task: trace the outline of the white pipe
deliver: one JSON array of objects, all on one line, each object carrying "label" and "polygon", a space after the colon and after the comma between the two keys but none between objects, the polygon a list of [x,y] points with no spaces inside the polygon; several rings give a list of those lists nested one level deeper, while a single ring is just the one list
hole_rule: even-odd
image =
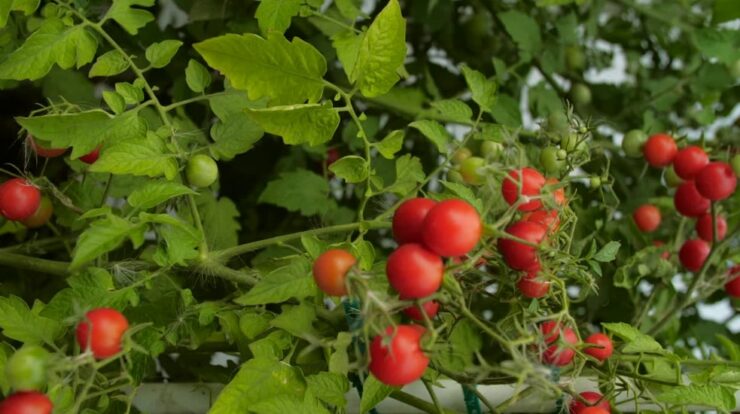
[{"label": "white pipe", "polygon": [[[152,414],[205,414],[218,394],[223,388],[223,384],[171,383],[148,383],[141,386],[137,392],[134,403],[139,410]],[[456,412],[464,413],[466,409],[464,404],[461,387],[458,383],[450,380],[442,380],[433,389],[444,407]],[[541,394],[533,393],[512,405],[504,412],[511,413],[552,413],[556,407],[556,400],[544,399]],[[515,385],[479,385],[477,389],[494,407],[511,398],[515,390]],[[421,412],[404,403],[389,398],[378,404],[377,409],[380,414],[420,413]],[[427,401],[431,401],[428,393],[421,381],[404,386],[403,391]],[[637,412],[633,396],[621,394],[617,396],[617,408],[622,412]],[[598,391],[596,380],[589,378],[577,378],[572,384],[578,392],[589,391]],[[347,414],[359,413],[360,402],[357,392],[353,389],[347,395]],[[644,402],[639,405],[639,409],[660,411],[660,407]],[[709,407],[686,407],[689,412],[709,410]],[[740,390],[734,395],[739,403],[736,410],[740,410]],[[563,379],[560,383],[567,383],[568,379]],[[483,412],[487,412],[482,404]]]}]

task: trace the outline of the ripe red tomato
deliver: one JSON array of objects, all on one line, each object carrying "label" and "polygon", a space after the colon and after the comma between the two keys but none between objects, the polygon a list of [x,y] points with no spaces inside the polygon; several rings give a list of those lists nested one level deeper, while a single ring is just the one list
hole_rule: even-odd
[{"label": "ripe red tomato", "polygon": [[582,414],[584,409],[591,407],[597,407],[602,409],[609,413],[612,411],[609,402],[605,399],[603,399],[603,395],[597,392],[587,391],[579,394],[582,399],[586,401],[585,403],[577,399],[573,399],[570,404],[569,409],[570,414]]},{"label": "ripe red tomato", "polygon": [[321,254],[315,261],[313,265],[313,276],[316,283],[321,290],[327,294],[333,296],[343,296],[347,294],[346,281],[347,272],[356,264],[356,259],[353,255],[346,251],[341,249],[330,249]]},{"label": "ripe red tomato", "polygon": [[649,137],[643,148],[643,154],[647,162],[654,167],[663,167],[671,164],[678,151],[677,146],[673,138],[669,135],[662,133],[658,133]]},{"label": "ripe red tomato", "polygon": [[424,220],[428,213],[436,204],[434,200],[423,198],[412,198],[402,203],[395,211],[392,222],[392,229],[394,238],[399,244],[412,243],[422,243],[422,227]]},{"label": "ripe red tomato", "polygon": [[687,181],[679,186],[674,196],[674,205],[677,211],[681,214],[688,217],[697,217],[705,214],[710,207],[710,200],[702,196],[698,191],[695,185],[694,181]]},{"label": "ripe red tomato", "polygon": [[565,366],[571,362],[575,354],[573,347],[578,341],[577,334],[570,328],[562,328],[556,322],[548,321],[541,324],[541,330],[548,345],[553,344],[544,350],[542,357],[542,361],[547,364],[558,366]]},{"label": "ripe red tomato", "polygon": [[45,158],[53,158],[58,157],[64,154],[68,150],[65,148],[46,148],[38,144],[34,138],[30,134],[27,138],[27,145],[34,151],[37,156]]},{"label": "ripe red tomato", "polygon": [[540,298],[545,296],[549,292],[550,286],[549,282],[542,280],[537,277],[537,271],[533,272],[528,272],[523,275],[517,283],[517,286],[522,295],[528,298]]},{"label": "ripe red tomato", "polygon": [[476,209],[465,201],[457,199],[450,199],[439,202],[429,211],[422,225],[422,237],[424,245],[433,252],[441,256],[450,257],[466,255],[477,245],[482,233],[482,225],[480,216]]},{"label": "ripe red tomato", "polygon": [[89,153],[79,158],[79,160],[87,164],[91,164],[95,163],[98,159],[100,154],[100,150],[101,148],[99,145],[96,149]]},{"label": "ripe red tomato", "polygon": [[606,335],[602,333],[595,333],[586,338],[585,343],[591,345],[596,345],[594,346],[583,349],[585,353],[601,361],[605,360],[611,356],[613,352],[613,345],[611,339]]},{"label": "ripe red tomato", "polygon": [[51,414],[53,410],[53,404],[46,395],[35,391],[28,392],[18,392],[9,396],[0,403],[0,414]]},{"label": "ripe red tomato", "polygon": [[[421,306],[423,309],[423,313],[426,314],[429,319],[433,319],[437,315],[440,305],[439,303],[433,300],[422,303]],[[422,313],[418,306],[414,305],[403,310],[403,313],[412,320],[419,322],[424,321],[424,317]],[[402,297],[402,301],[407,299]]]},{"label": "ripe red tomato", "polygon": [[112,356],[121,351],[121,346],[122,338],[129,326],[128,322],[124,315],[114,309],[106,308],[99,308],[89,311],[86,315],[85,319],[77,326],[76,335],[79,346],[84,351],[89,347],[96,359],[104,359]]},{"label": "ripe red tomato", "polygon": [[0,213],[9,220],[16,221],[20,221],[31,217],[38,208],[41,201],[41,195],[39,189],[27,180],[20,178],[15,178],[3,183],[0,187]]},{"label": "ripe red tomato", "polygon": [[423,327],[416,325],[398,325],[395,329],[391,326],[387,328],[384,335],[377,335],[373,340],[370,347],[370,353],[371,361],[369,367],[370,372],[380,381],[391,386],[402,386],[417,380],[422,376],[429,363],[429,358],[421,351],[420,341],[425,331]]},{"label": "ripe red tomato", "polygon": [[560,221],[557,210],[535,210],[537,211],[530,212],[523,215],[522,220],[537,223],[543,226],[550,232],[554,232],[558,230],[560,223]]},{"label": "ripe red tomato", "polygon": [[709,244],[705,241],[700,239],[691,239],[684,242],[679,252],[679,257],[680,261],[685,268],[691,271],[696,272],[700,270],[709,254],[711,249]]},{"label": "ripe red tomato", "polygon": [[659,227],[661,220],[661,214],[659,209],[655,206],[651,204],[643,204],[633,211],[633,218],[638,228],[643,232],[651,232],[655,230]]},{"label": "ripe red tomato", "polygon": [[678,176],[685,180],[693,179],[696,174],[705,166],[709,163],[709,159],[706,153],[700,147],[691,145],[678,151],[673,161],[673,168]]},{"label": "ripe red tomato", "polygon": [[712,162],[707,165],[698,172],[695,179],[698,192],[703,196],[710,200],[717,201],[722,200],[732,195],[735,190],[737,183],[737,178],[732,168],[729,164],[722,162]]},{"label": "ripe red tomato", "polygon": [[582,410],[581,410],[580,414],[610,414],[610,411],[608,410],[603,409],[599,407],[587,407]]},{"label": "ripe red tomato", "polygon": [[53,213],[53,206],[50,199],[47,197],[43,196],[40,201],[39,205],[35,212],[29,217],[21,221],[26,227],[31,228],[38,228],[44,226],[48,222],[50,218]]},{"label": "ripe red tomato", "polygon": [[[699,237],[704,240],[711,243],[713,239],[712,217],[711,214],[705,214],[697,219],[695,228]],[[717,232],[716,235],[718,241],[723,240],[726,235],[727,229],[727,223],[724,217],[720,216],[716,216],[716,228]]]},{"label": "ripe red tomato", "polygon": [[[536,248],[512,239],[502,237],[498,239],[498,248],[507,264],[511,268],[517,270],[531,270],[537,268],[539,265]],[[518,221],[507,227],[506,232],[513,236],[524,240],[533,244],[540,244],[544,238],[547,232],[546,228],[540,224],[529,221]]]},{"label": "ripe red tomato", "polygon": [[387,277],[392,287],[403,297],[409,299],[417,299],[429,296],[436,292],[441,285],[444,273],[444,263],[440,256],[415,243],[403,244],[388,257],[386,268]]},{"label": "ripe red tomato", "polygon": [[729,276],[730,280],[725,284],[725,289],[729,296],[736,298],[740,298],[740,265],[736,265],[729,270]]},{"label": "ripe red tomato", "polygon": [[327,150],[326,157],[326,164],[327,168],[333,164],[335,162],[341,157],[339,150],[336,148],[330,148]]},{"label": "ripe red tomato", "polygon": [[[528,201],[528,197],[539,196],[542,188],[546,183],[545,177],[533,168],[526,167],[519,170],[511,170],[503,181],[502,186],[502,195],[509,205],[514,205],[520,198],[520,193],[524,202],[518,206],[518,211],[532,211],[540,208],[543,204],[539,199]],[[520,170],[522,178],[520,179]]]},{"label": "ripe red tomato", "polygon": [[[668,251],[663,251],[661,254],[661,256],[664,260],[668,260],[670,257],[670,252]],[[654,246],[659,247],[663,246],[666,244],[664,242],[659,240],[656,240],[652,242]]]}]

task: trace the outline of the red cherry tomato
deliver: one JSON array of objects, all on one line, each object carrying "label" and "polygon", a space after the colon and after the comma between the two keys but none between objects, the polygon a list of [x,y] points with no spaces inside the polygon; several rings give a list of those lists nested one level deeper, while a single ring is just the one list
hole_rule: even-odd
[{"label": "red cherry tomato", "polygon": [[313,265],[313,276],[316,283],[321,290],[325,293],[332,296],[343,296],[347,294],[346,281],[347,272],[356,264],[356,258],[347,251],[339,249],[330,249],[321,254],[315,261]]},{"label": "red cherry tomato", "polygon": [[677,146],[673,138],[669,135],[660,132],[649,137],[643,148],[643,154],[648,164],[654,167],[664,167],[670,164],[675,157],[678,151]]},{"label": "red cherry tomato", "polygon": [[129,326],[127,319],[121,313],[116,310],[108,308],[100,308],[89,311],[86,315],[85,320],[79,323],[76,331],[76,335],[79,346],[84,352],[89,347],[96,359],[104,359],[112,356],[121,351],[121,346],[122,338]]},{"label": "red cherry tomato", "polygon": [[[519,170],[511,170],[503,181],[502,186],[502,195],[509,205],[515,204],[520,198],[520,193],[525,202],[518,206],[518,211],[532,211],[538,209],[543,205],[540,199],[526,201],[528,197],[539,196],[542,188],[546,182],[545,177],[533,168],[526,167]],[[522,178],[520,181],[520,170]]]},{"label": "red cherry tomato", "polygon": [[[664,260],[668,260],[670,257],[670,252],[666,251],[661,252],[661,256]],[[659,247],[663,246],[666,244],[664,242],[659,240],[656,240],[652,242],[654,246]]]},{"label": "red cherry tomato", "polygon": [[700,147],[692,145],[682,149],[677,153],[673,161],[673,167],[676,174],[683,179],[690,180],[705,166],[709,163],[709,159],[706,153]]},{"label": "red cherry tomato", "polygon": [[694,181],[687,181],[679,186],[674,196],[674,205],[677,211],[681,214],[688,217],[697,217],[705,214],[710,207],[710,200],[702,196],[698,191],[695,185]]},{"label": "red cherry tomato", "polygon": [[679,257],[680,261],[685,268],[691,271],[696,272],[700,270],[709,254],[711,249],[709,244],[705,241],[700,239],[690,239],[683,244],[679,252]]},{"label": "red cherry tomato", "polygon": [[81,161],[87,164],[91,164],[95,163],[98,159],[100,154],[100,151],[101,147],[100,146],[96,148],[96,149],[89,153],[79,158],[80,160]]},{"label": "red cherry tomato", "polygon": [[68,150],[65,148],[46,148],[39,145],[33,137],[29,135],[27,138],[27,145],[34,151],[37,156],[45,158],[53,158],[58,157],[64,154]]},{"label": "red cherry tomato", "polygon": [[436,204],[434,200],[423,198],[412,198],[402,203],[395,211],[392,222],[392,229],[394,238],[399,244],[412,243],[422,243],[422,228],[423,222],[428,213]]},{"label": "red cherry tomato", "polygon": [[19,178],[15,178],[3,183],[0,187],[0,212],[7,220],[18,221],[25,220],[33,215],[39,207],[41,200],[41,193],[33,184],[24,179]]},{"label": "red cherry tomato", "polygon": [[560,221],[557,210],[538,210],[536,211],[530,212],[523,215],[522,220],[537,223],[543,226],[550,232],[554,232],[558,230],[560,223]]},{"label": "red cherry tomato", "polygon": [[[433,300],[425,302],[421,304],[423,311],[419,309],[419,307],[415,305],[409,307],[403,310],[403,312],[406,316],[412,320],[419,322],[424,321],[423,313],[431,320],[437,315],[440,305],[439,303]],[[405,300],[403,297],[400,299]]]},{"label": "red cherry tomato", "polygon": [[602,409],[609,413],[612,411],[609,402],[605,399],[603,399],[603,395],[597,392],[587,391],[579,394],[582,399],[586,401],[585,403],[577,399],[573,399],[569,407],[570,414],[582,414],[583,410],[589,407],[597,407]]},{"label": "red cherry tomato", "polygon": [[387,328],[384,335],[377,335],[373,340],[370,347],[370,353],[371,361],[369,367],[370,372],[380,381],[390,386],[402,386],[417,380],[422,376],[429,363],[429,358],[421,351],[420,341],[425,331],[423,327],[416,325],[400,325],[395,328],[391,326]]},{"label": "red cherry tomato", "polygon": [[444,264],[441,257],[418,244],[411,243],[400,246],[388,258],[386,268],[387,277],[391,285],[402,297],[410,299],[417,299],[429,296],[436,292],[441,285],[444,273]]},{"label": "red cherry tomato", "polygon": [[335,148],[330,148],[327,150],[326,157],[326,166],[329,167],[341,157],[339,150]]},{"label": "red cherry tomato", "polygon": [[[697,219],[696,225],[695,229],[699,237],[704,240],[711,243],[713,239],[712,218],[711,214],[705,214]],[[716,220],[717,240],[719,241],[725,238],[727,230],[727,223],[724,217],[717,215]]]},{"label": "red cherry tomato", "polygon": [[732,168],[729,164],[722,162],[712,162],[707,165],[698,172],[695,179],[698,192],[703,196],[710,200],[717,201],[722,200],[732,195],[735,190],[737,183],[737,178]]},{"label": "red cherry tomato", "polygon": [[613,345],[611,339],[606,335],[602,333],[595,333],[586,338],[585,343],[594,346],[583,349],[585,353],[601,361],[605,360],[611,356],[613,352]]},{"label": "red cherry tomato", "polygon": [[638,228],[643,232],[651,232],[655,230],[659,227],[661,220],[661,214],[659,209],[655,206],[651,204],[643,204],[633,211],[633,218]]},{"label": "red cherry tomato", "polygon": [[578,341],[577,334],[570,328],[561,328],[556,322],[548,321],[541,324],[541,329],[547,344],[552,345],[546,348],[542,356],[542,361],[548,365],[563,366],[568,365],[572,360],[575,354],[573,347]]},{"label": "red cherry tomato", "polygon": [[53,206],[50,199],[46,196],[42,197],[39,205],[35,212],[29,217],[21,221],[26,227],[31,228],[38,228],[44,226],[48,222],[50,218],[53,213]]},{"label": "red cherry tomato", "polygon": [[522,295],[528,298],[540,298],[545,296],[549,292],[550,286],[549,282],[542,280],[537,277],[537,272],[528,272],[523,275],[517,283],[517,286]]},{"label": "red cherry tomato", "polygon": [[729,276],[730,280],[725,284],[725,289],[729,296],[736,298],[740,298],[740,265],[735,265],[729,272]]},{"label": "red cherry tomato", "polygon": [[610,411],[608,410],[603,409],[599,407],[587,407],[582,410],[581,410],[580,414],[610,414]]},{"label": "red cherry tomato", "polygon": [[[536,248],[512,239],[502,237],[498,239],[498,248],[507,264],[511,268],[517,270],[531,270],[537,268],[539,265]],[[507,233],[533,244],[540,244],[544,238],[547,231],[545,227],[537,223],[526,221],[519,221],[510,225],[506,230]]]},{"label": "red cherry tomato", "polygon": [[457,199],[450,199],[439,202],[429,211],[422,225],[422,232],[423,244],[430,250],[441,256],[450,257],[466,255],[477,245],[482,233],[482,225],[480,216],[476,209],[465,201]]},{"label": "red cherry tomato", "polygon": [[53,404],[46,395],[35,391],[30,391],[26,392],[18,392],[9,396],[0,403],[0,414],[51,414],[53,410]]}]

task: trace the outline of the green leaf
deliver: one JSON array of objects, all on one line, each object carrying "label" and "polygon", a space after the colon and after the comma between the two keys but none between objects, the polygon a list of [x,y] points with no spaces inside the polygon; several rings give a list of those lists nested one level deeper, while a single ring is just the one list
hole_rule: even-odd
[{"label": "green leaf", "polygon": [[375,255],[376,255],[374,247],[372,243],[366,240],[357,240],[353,245],[356,256],[359,260],[359,265],[361,269],[367,271],[371,270],[375,260]]},{"label": "green leaf", "polygon": [[254,305],[260,305],[272,303],[280,303],[292,298],[301,299],[307,297],[317,295],[317,288],[312,276],[309,263],[306,259],[297,259],[292,261],[288,265],[278,268],[271,272],[248,292],[244,295],[235,300],[236,303],[247,306]]},{"label": "green leaf", "polygon": [[352,334],[348,332],[339,332],[332,345],[334,350],[329,359],[329,372],[335,373],[346,376],[349,371],[349,359],[347,351],[347,348],[352,344],[353,338]]},{"label": "green leaf", "polygon": [[145,51],[145,56],[153,68],[162,68],[168,65],[183,43],[177,40],[163,40],[165,41],[151,44]]},{"label": "green leaf", "polygon": [[365,96],[372,97],[385,94],[394,86],[399,79],[397,72],[403,65],[406,54],[405,23],[398,0],[390,0],[386,6],[378,15],[363,36],[355,63],[349,77],[351,82],[356,85]]},{"label": "green leaf", "polygon": [[196,60],[190,59],[185,71],[186,81],[187,85],[193,92],[202,93],[210,84],[212,80],[209,70]]},{"label": "green leaf", "polygon": [[734,409],[736,405],[734,389],[728,386],[716,385],[690,385],[688,386],[682,386],[670,387],[664,392],[657,395],[657,400],[664,403],[682,406],[695,405],[705,407],[714,407],[724,411],[730,411]]},{"label": "green leaf", "polygon": [[360,405],[360,411],[362,414],[366,413],[372,409],[378,404],[389,396],[396,388],[383,384],[373,376],[369,375],[363,385],[363,392]]},{"label": "green leaf", "polygon": [[270,326],[270,318],[265,314],[252,313],[250,312],[241,315],[239,321],[240,329],[247,339],[253,339],[255,338],[267,330]]},{"label": "green leaf", "polygon": [[88,75],[89,77],[106,76],[113,76],[123,72],[129,68],[129,63],[118,50],[112,50],[98,57],[98,58],[92,66]]},{"label": "green leaf", "polygon": [[309,339],[318,337],[318,332],[313,328],[312,324],[316,317],[314,306],[307,303],[303,303],[297,306],[284,306],[278,316],[271,321],[271,326],[285,330],[294,336]]},{"label": "green leaf", "polygon": [[257,100],[263,97],[269,98],[272,105],[277,105],[319,101],[324,90],[323,76],[327,71],[326,61],[321,53],[312,46],[299,38],[294,38],[292,42],[279,35],[273,35],[266,39],[254,34],[239,35],[228,34],[223,36],[209,39],[194,45],[195,49],[201,54],[209,65],[223,73],[230,81],[233,88],[247,91],[250,100]]},{"label": "green leaf", "polygon": [[277,360],[265,358],[255,358],[244,363],[234,379],[224,388],[211,408],[208,414],[222,414],[245,413],[251,411],[252,407],[258,403],[276,397],[294,397],[302,400],[306,389],[306,384],[299,370]]},{"label": "green leaf", "polygon": [[153,258],[156,263],[163,267],[176,265],[183,266],[189,261],[197,258],[199,254],[198,250],[202,237],[193,234],[195,229],[188,231],[179,225],[172,225],[164,224],[157,227],[157,233],[159,237],[163,242],[159,244]]},{"label": "green leaf", "polygon": [[469,203],[473,206],[479,211],[484,211],[482,201],[473,193],[472,189],[468,186],[463,184],[444,181],[441,181],[442,184],[455,195],[456,198],[460,198]]},{"label": "green leaf", "polygon": [[258,403],[251,407],[250,412],[257,414],[275,414],[294,413],[317,414],[331,414],[315,397],[306,392],[304,400],[294,396],[277,396],[267,400]]},{"label": "green leaf", "polygon": [[112,5],[106,14],[106,18],[110,18],[114,20],[124,28],[129,34],[134,35],[142,28],[154,20],[154,16],[148,11],[132,7],[137,6],[150,7],[154,5],[155,0],[114,0]]},{"label": "green leaf", "polygon": [[338,160],[329,166],[329,170],[333,172],[338,177],[349,183],[358,183],[364,181],[367,177],[369,172],[366,160],[361,157],[350,155],[351,156],[346,156]]},{"label": "green leaf", "polygon": [[404,140],[404,130],[393,130],[385,137],[379,142],[374,144],[378,151],[384,158],[389,159],[393,159],[396,153],[401,150]]},{"label": "green leaf", "polygon": [[542,40],[539,26],[535,19],[524,13],[517,10],[511,10],[506,12],[498,13],[498,16],[503,23],[506,30],[518,46],[522,60],[528,61],[540,51]]},{"label": "green leaf", "polygon": [[142,187],[135,189],[128,197],[127,201],[133,207],[145,210],[161,204],[173,198],[189,194],[193,195],[198,194],[186,186],[178,183],[159,180],[161,181],[153,181],[149,182]]},{"label": "green leaf", "polygon": [[499,123],[509,127],[516,128],[521,127],[521,113],[519,107],[519,102],[507,94],[502,93],[497,96],[496,103],[490,112],[496,120]]},{"label": "green leaf", "polygon": [[0,65],[0,79],[27,80],[34,80],[44,77],[51,69],[55,63],[65,70],[74,66],[79,68],[93,60],[98,46],[96,38],[83,26],[66,27],[61,20],[54,18],[45,20],[39,29],[30,35],[22,46],[9,55]]},{"label": "green leaf", "polygon": [[473,100],[478,104],[483,111],[490,113],[491,114],[496,103],[496,96],[497,84],[493,81],[488,79],[480,72],[470,68],[466,65],[462,65],[462,71],[468,86],[471,91]]},{"label": "green leaf", "polygon": [[142,88],[136,86],[130,83],[124,82],[120,82],[115,84],[115,89],[118,94],[122,96],[127,104],[136,104],[144,100],[144,94]]},{"label": "green leaf", "polygon": [[621,352],[628,353],[665,353],[665,352],[661,345],[651,337],[645,334],[644,334],[634,327],[625,323],[620,322],[618,323],[602,323],[602,327],[622,339],[626,345]]},{"label": "green leaf", "polygon": [[314,146],[329,141],[333,136],[339,124],[340,118],[338,112],[327,102],[326,104],[309,104],[269,107],[262,109],[247,109],[247,114],[254,121],[266,132],[282,137],[284,142],[289,145],[308,144]]},{"label": "green leaf", "polygon": [[321,400],[331,405],[338,407],[345,407],[347,403],[345,395],[350,390],[350,384],[347,376],[329,372],[320,372],[306,378],[309,390]]},{"label": "green leaf", "polygon": [[31,15],[38,7],[40,3],[40,0],[2,0],[0,3],[0,29],[5,27],[7,23],[9,15],[11,11],[21,11],[27,16]]},{"label": "green leaf", "polygon": [[593,257],[593,259],[602,262],[610,262],[616,259],[616,256],[621,245],[620,242],[614,241],[610,241],[599,250]]},{"label": "green leaf", "polygon": [[124,112],[126,107],[125,99],[121,95],[116,92],[112,91],[103,91],[102,95],[105,102],[111,109],[115,114],[120,114]]},{"label": "green leaf", "polygon": [[178,165],[175,154],[169,153],[161,138],[150,131],[145,138],[140,138],[129,140],[113,145],[102,152],[100,157],[89,169],[93,172],[105,172],[115,174],[130,174],[140,176],[158,177],[163,175],[169,180],[173,180],[178,174]]},{"label": "green leaf", "polygon": [[101,110],[93,110],[85,112],[64,114],[57,114],[29,117],[19,117],[15,120],[31,134],[39,139],[50,143],[51,147],[58,148],[72,147],[71,158],[76,159],[92,151],[104,141],[111,142],[124,141],[133,137],[142,136],[145,130],[145,126],[135,112],[131,111],[119,116],[114,117]]},{"label": "green leaf", "polygon": [[[472,109],[466,104],[460,100],[456,99],[447,99],[430,102],[430,104],[435,112],[440,115],[453,121],[464,123],[469,123],[473,115]],[[495,83],[491,82],[494,86],[494,94],[495,92]],[[476,99],[476,94],[474,94],[474,99]],[[494,99],[493,95],[491,99]]]},{"label": "green leaf", "polygon": [[293,339],[291,335],[282,330],[277,330],[269,333],[267,336],[255,341],[251,342],[248,347],[256,359],[257,358],[273,358],[282,359],[285,351],[291,347]]},{"label": "green leaf", "polygon": [[[13,354],[14,350],[6,343],[2,342],[0,345],[0,372],[5,373],[6,369],[7,359]],[[0,375],[0,393],[7,395],[9,394],[10,386],[10,382],[7,375]]]},{"label": "green leaf", "polygon": [[132,234],[138,228],[134,225],[126,220],[114,215],[109,216],[93,223],[78,237],[74,251],[72,263],[70,265],[70,269],[77,269],[106,253],[118,248],[124,240]]},{"label": "green leaf", "polygon": [[740,18],[740,4],[735,0],[714,0],[714,7],[712,15],[713,23],[717,24],[733,20]]},{"label": "green leaf", "polygon": [[221,159],[231,159],[237,155],[246,152],[252,148],[254,144],[262,138],[264,134],[262,128],[245,113],[230,114],[224,121],[215,123],[211,129],[210,134],[215,142],[212,146],[213,152]]},{"label": "green leaf", "polygon": [[300,10],[301,0],[261,0],[255,15],[262,33],[266,35],[272,32],[276,32],[283,34],[290,26],[292,17],[296,16]]},{"label": "green leaf", "polygon": [[435,144],[439,152],[443,154],[447,154],[447,146],[450,140],[450,135],[442,125],[436,121],[430,120],[420,120],[410,123],[409,126],[418,130],[426,137]]},{"label": "green leaf", "polygon": [[332,199],[328,198],[329,190],[328,182],[322,177],[307,170],[297,170],[292,172],[283,173],[278,179],[270,182],[260,196],[258,201],[279,206],[295,212],[299,211],[302,215],[307,216],[326,213],[337,205]]},{"label": "green leaf", "polygon": [[346,18],[351,21],[356,20],[361,13],[360,7],[362,2],[358,0],[335,0],[334,3],[337,7],[340,13]]},{"label": "green leaf", "polygon": [[209,247],[216,249],[222,249],[235,246],[238,242],[238,237],[241,226],[239,221],[240,213],[233,201],[226,197],[222,197],[217,200],[211,193],[202,193],[197,200],[198,207],[205,231],[206,237]]},{"label": "green leaf", "polygon": [[337,53],[337,57],[342,64],[345,73],[349,79],[352,75],[365,34],[357,35],[354,31],[347,30],[338,33],[332,37],[332,44]]},{"label": "green leaf", "polygon": [[419,159],[408,154],[404,155],[404,156],[397,158],[395,167],[396,173],[396,179],[393,185],[388,187],[387,191],[395,193],[399,195],[404,196],[411,192],[416,188],[417,184],[421,183],[425,178],[423,168]]},{"label": "green leaf", "polygon": [[726,64],[731,64],[740,58],[740,38],[736,30],[721,30],[710,28],[702,28],[694,32],[694,37],[700,51],[707,57],[713,57]]},{"label": "green leaf", "polygon": [[468,320],[460,320],[454,327],[447,341],[449,345],[441,352],[434,356],[445,369],[460,370],[465,370],[466,367],[472,365],[474,361],[475,355],[483,347],[483,342],[475,326]]},{"label": "green leaf", "polygon": [[53,320],[39,315],[35,312],[31,311],[25,301],[15,296],[0,297],[0,327],[3,335],[9,338],[23,342],[27,344],[42,344],[40,343],[52,344],[61,332],[62,326],[57,322]]}]

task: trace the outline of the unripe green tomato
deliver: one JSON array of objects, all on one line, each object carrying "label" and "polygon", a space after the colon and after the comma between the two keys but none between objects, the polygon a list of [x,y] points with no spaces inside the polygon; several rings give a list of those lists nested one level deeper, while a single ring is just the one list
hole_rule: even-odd
[{"label": "unripe green tomato", "polygon": [[732,159],[731,163],[735,173],[739,178],[740,176],[740,154],[736,154]]},{"label": "unripe green tomato", "polygon": [[460,172],[465,183],[475,185],[481,185],[484,181],[484,177],[480,169],[485,166],[486,160],[480,157],[473,156],[466,159],[461,165]]},{"label": "unripe green tomato", "polygon": [[683,180],[677,175],[672,165],[664,169],[664,176],[666,183],[669,187],[677,187],[682,184]]},{"label": "unripe green tomato", "polygon": [[547,122],[547,131],[558,136],[566,134],[569,130],[569,126],[567,117],[563,113],[559,112],[553,112],[548,115]]},{"label": "unripe green tomato", "polygon": [[600,177],[591,177],[590,180],[590,187],[595,189],[601,186],[602,182]]},{"label": "unripe green tomato", "polygon": [[636,129],[630,131],[625,134],[622,143],[622,147],[626,155],[634,158],[638,158],[643,156],[642,152],[642,148],[645,143],[647,139],[647,134],[640,130]]},{"label": "unripe green tomato", "polygon": [[38,228],[44,226],[48,222],[52,215],[54,210],[51,200],[47,196],[42,196],[39,205],[34,213],[29,217],[21,221],[26,227],[31,228]]},{"label": "unripe green tomato", "polygon": [[481,145],[480,149],[483,156],[489,159],[497,159],[503,151],[503,146],[501,143],[490,141],[484,141]]},{"label": "unripe green tomato", "polygon": [[556,155],[557,153],[557,158],[560,160],[565,160],[567,157],[567,151],[566,151],[562,149],[558,149]]},{"label": "unripe green tomato", "polygon": [[195,154],[189,161],[186,168],[186,174],[189,184],[195,187],[200,188],[208,187],[216,181],[218,177],[218,166],[214,159],[204,154]]},{"label": "unripe green tomato", "polygon": [[585,56],[580,47],[576,46],[570,46],[566,48],[565,53],[566,65],[569,70],[575,71],[579,71],[583,69],[585,65],[586,61]]},{"label": "unripe green tomato", "polygon": [[461,147],[463,148],[460,148],[454,153],[452,158],[452,162],[456,164],[460,164],[468,158],[472,156],[472,154],[471,150],[465,147]]},{"label": "unripe green tomato", "polygon": [[447,177],[448,181],[463,184],[464,182],[463,176],[461,175],[459,171],[453,170],[449,170],[447,174]]},{"label": "unripe green tomato", "polygon": [[573,87],[571,91],[571,96],[575,104],[580,105],[587,105],[591,102],[592,98],[591,89],[590,91],[589,87],[581,83],[576,83]]},{"label": "unripe green tomato", "polygon": [[48,352],[44,348],[34,345],[25,345],[17,351],[7,360],[5,372],[9,383],[15,391],[23,391],[40,390],[45,387],[47,380],[47,371],[49,356]]},{"label": "unripe green tomato", "polygon": [[570,133],[565,135],[562,140],[560,144],[561,148],[568,153],[572,152],[576,149],[579,140],[579,136],[575,133]]},{"label": "unripe green tomato", "polygon": [[549,174],[555,174],[559,173],[563,166],[563,161],[558,158],[558,154],[559,150],[555,147],[546,147],[541,151],[540,156],[540,162],[545,171]]}]

